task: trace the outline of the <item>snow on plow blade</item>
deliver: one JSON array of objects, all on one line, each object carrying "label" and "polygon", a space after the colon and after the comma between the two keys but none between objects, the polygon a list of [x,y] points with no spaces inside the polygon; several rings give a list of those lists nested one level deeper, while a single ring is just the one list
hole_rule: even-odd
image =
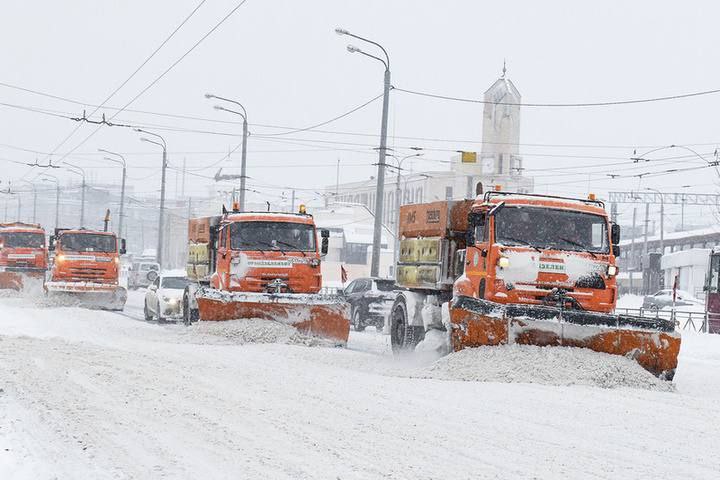
[{"label": "snow on plow blade", "polygon": [[677,366],[681,340],[680,334],[675,331],[674,322],[659,318],[607,314],[578,310],[568,310],[550,306],[509,304],[505,305],[469,297],[461,296],[454,299],[451,307],[452,341],[454,350],[470,347],[513,343],[542,346],[566,346],[586,348],[599,352],[625,356],[635,359],[643,368],[663,379],[672,380]]},{"label": "snow on plow blade", "polygon": [[204,321],[216,321],[240,319],[260,319],[278,321],[292,326],[302,332],[346,343],[349,336],[349,305],[337,296],[314,294],[295,294],[239,293],[223,292],[212,289],[202,289],[197,292],[196,297],[200,319]]},{"label": "snow on plow blade", "polygon": [[127,299],[127,293],[126,289],[115,284],[106,284],[87,282],[46,282],[44,287],[49,297],[57,300],[61,303],[67,302],[68,304],[91,308],[111,310],[123,310],[125,304]]},{"label": "snow on plow blade", "polygon": [[27,284],[37,284],[42,285],[45,273],[45,269],[38,269],[37,271],[28,269],[12,269],[6,268],[0,272],[0,289],[22,290]]}]

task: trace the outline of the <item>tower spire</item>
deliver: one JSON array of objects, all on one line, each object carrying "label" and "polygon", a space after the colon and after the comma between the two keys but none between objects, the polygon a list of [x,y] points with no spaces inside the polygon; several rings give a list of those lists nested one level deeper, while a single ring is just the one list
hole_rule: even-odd
[{"label": "tower spire", "polygon": [[506,61],[507,60],[503,59],[503,66],[501,79],[502,78],[504,79],[506,75]]}]

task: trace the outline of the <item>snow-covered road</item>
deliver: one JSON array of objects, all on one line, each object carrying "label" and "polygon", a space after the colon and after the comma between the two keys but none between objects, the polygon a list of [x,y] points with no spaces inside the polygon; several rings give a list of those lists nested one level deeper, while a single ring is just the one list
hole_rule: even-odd
[{"label": "snow-covered road", "polygon": [[311,478],[331,479],[558,478],[717,478],[720,466],[720,336],[685,335],[674,392],[628,388],[602,389],[597,387],[441,380],[433,377],[433,370],[387,355],[387,338],[374,332],[353,333],[348,350],[278,343],[244,344],[222,330],[144,323],[141,319],[141,293],[133,293],[125,315],[68,308],[37,308],[29,299],[0,297],[0,479]]}]

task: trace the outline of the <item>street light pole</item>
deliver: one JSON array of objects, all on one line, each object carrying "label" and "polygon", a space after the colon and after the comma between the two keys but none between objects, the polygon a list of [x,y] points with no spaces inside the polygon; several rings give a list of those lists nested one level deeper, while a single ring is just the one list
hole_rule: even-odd
[{"label": "street light pole", "polygon": [[32,223],[36,223],[37,203],[37,190],[35,184],[27,180],[20,180],[29,185],[30,185],[33,191],[33,202],[32,219]]},{"label": "street light pole", "polygon": [[46,173],[42,175],[49,178],[42,178],[43,181],[48,181],[52,178],[56,185],[56,192],[55,213],[55,229],[59,228],[59,214],[60,192],[60,186],[58,178],[55,176]]},{"label": "street light pole", "polygon": [[[397,167],[396,186],[395,193],[395,225],[394,230],[396,234],[395,237],[393,257],[394,257],[394,265],[396,269],[397,267],[399,259],[400,241],[399,229],[400,225],[400,219],[401,189],[401,179],[402,165],[405,160],[412,157],[418,157],[423,155],[423,153],[415,153],[403,157],[399,159],[393,155],[391,156],[396,159],[398,164]],[[394,271],[396,279],[398,273]]]},{"label": "street light pole", "polygon": [[160,199],[160,207],[158,229],[158,241],[156,253],[156,260],[158,264],[163,265],[163,253],[164,231],[165,200],[166,182],[167,156],[167,148],[166,143],[163,137],[157,134],[142,129],[136,128],[135,131],[154,136],[160,139],[161,143],[144,137],[141,138],[142,141],[155,144],[161,147],[163,152],[162,163],[162,171]]},{"label": "street light pole", "polygon": [[659,190],[652,188],[647,187],[646,190],[656,192],[660,197],[660,208],[661,206],[660,213],[660,251],[661,255],[664,255],[664,195]]},{"label": "street light pole", "polygon": [[118,153],[102,149],[98,149],[99,152],[107,153],[116,156],[120,158],[120,160],[108,157],[104,157],[106,160],[122,164],[121,194],[120,203],[119,213],[118,228],[117,234],[120,239],[123,235],[124,207],[125,192],[126,182],[126,162],[124,156]]},{"label": "street light pole", "polygon": [[84,227],[85,213],[85,200],[86,180],[85,171],[80,167],[69,163],[64,161],[65,164],[78,170],[77,171],[70,169],[67,170],[76,174],[81,175],[82,179],[81,190],[81,201],[80,224],[80,228]]},{"label": "street light pole", "polygon": [[367,53],[356,47],[348,45],[347,50],[351,53],[358,53],[381,62],[385,66],[384,76],[383,103],[381,123],[380,142],[378,151],[379,157],[377,179],[374,223],[372,257],[371,258],[371,276],[375,277],[379,275],[379,271],[381,240],[381,233],[384,202],[384,189],[385,167],[387,139],[387,129],[389,102],[389,96],[391,85],[390,60],[386,50],[378,43],[368,39],[351,33],[346,30],[336,27],[335,32],[339,35],[346,35],[376,46],[383,52],[385,59],[380,58]]},{"label": "street light pole", "polygon": [[236,114],[241,116],[243,120],[243,129],[242,144],[241,163],[240,186],[239,206],[240,212],[245,211],[246,181],[246,164],[248,129],[247,113],[245,107],[240,102],[208,93],[204,96],[209,99],[216,99],[232,103],[237,105],[242,109],[242,113],[219,106],[213,107],[217,110],[225,111]]}]

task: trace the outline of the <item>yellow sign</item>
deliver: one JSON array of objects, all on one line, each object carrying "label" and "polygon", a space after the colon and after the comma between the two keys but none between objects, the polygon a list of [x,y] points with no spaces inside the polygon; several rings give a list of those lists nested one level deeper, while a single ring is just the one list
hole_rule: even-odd
[{"label": "yellow sign", "polygon": [[477,163],[477,152],[462,151],[461,154],[461,162],[464,163]]}]

